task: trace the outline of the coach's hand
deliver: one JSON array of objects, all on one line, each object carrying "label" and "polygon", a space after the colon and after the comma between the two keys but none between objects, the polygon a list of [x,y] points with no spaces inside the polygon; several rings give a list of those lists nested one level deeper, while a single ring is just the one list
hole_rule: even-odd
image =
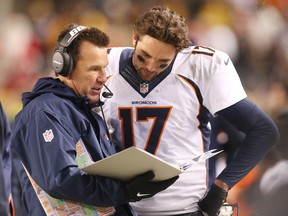
[{"label": "coach's hand", "polygon": [[179,177],[180,176],[176,176],[166,180],[160,181],[151,181],[154,177],[155,175],[153,171],[149,171],[145,173],[137,176],[131,180],[126,184],[126,188],[128,192],[129,201],[132,202],[139,201],[144,198],[149,198],[153,196],[159,192],[164,190],[174,183]]},{"label": "coach's hand", "polygon": [[226,190],[224,190],[215,184],[213,184],[208,192],[198,203],[198,205],[200,209],[204,214],[205,215],[212,216],[216,216],[219,210],[226,200],[228,193]]}]

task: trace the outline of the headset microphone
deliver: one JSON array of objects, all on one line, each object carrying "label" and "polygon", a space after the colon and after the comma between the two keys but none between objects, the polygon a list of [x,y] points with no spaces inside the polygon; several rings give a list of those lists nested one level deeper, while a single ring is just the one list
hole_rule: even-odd
[{"label": "headset microphone", "polygon": [[103,91],[102,96],[106,98],[110,98],[114,95],[113,94],[109,88],[104,84],[103,85],[108,91],[109,92],[104,92]]}]

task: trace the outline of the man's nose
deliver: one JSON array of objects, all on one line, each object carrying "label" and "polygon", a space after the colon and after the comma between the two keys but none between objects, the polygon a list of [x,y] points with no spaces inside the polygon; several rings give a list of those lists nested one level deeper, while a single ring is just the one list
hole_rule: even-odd
[{"label": "man's nose", "polygon": [[102,72],[100,72],[98,77],[97,78],[98,81],[104,83],[108,80],[107,79],[106,74],[104,69],[102,70],[100,71]]},{"label": "man's nose", "polygon": [[156,65],[153,61],[149,61],[151,62],[148,62],[146,66],[147,70],[151,71],[149,72],[154,72],[156,69]]}]

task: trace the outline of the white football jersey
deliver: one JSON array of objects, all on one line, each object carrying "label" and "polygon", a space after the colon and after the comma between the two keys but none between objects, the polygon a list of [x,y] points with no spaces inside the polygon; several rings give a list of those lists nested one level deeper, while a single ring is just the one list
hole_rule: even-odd
[{"label": "white football jersey", "polygon": [[[179,166],[201,154],[209,148],[210,138],[209,116],[236,103],[247,96],[242,86],[238,75],[232,63],[227,54],[205,47],[193,46],[179,53],[170,66],[153,80],[145,83],[138,76],[132,64],[131,57],[133,48],[112,48],[109,53],[109,64],[105,70],[109,78],[106,84],[113,93],[113,97],[108,99],[100,98],[105,103],[103,107],[107,123],[114,139],[125,147],[135,146],[145,150],[172,164]],[[170,215],[197,211],[197,203],[204,195],[207,188],[208,176],[206,164],[204,161],[181,173],[179,178],[172,186],[150,198],[139,201],[131,204],[140,215]]]}]

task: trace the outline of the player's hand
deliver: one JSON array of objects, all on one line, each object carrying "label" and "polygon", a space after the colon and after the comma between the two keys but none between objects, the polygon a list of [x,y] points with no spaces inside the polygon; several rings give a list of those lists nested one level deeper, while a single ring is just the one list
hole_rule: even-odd
[{"label": "player's hand", "polygon": [[212,216],[216,216],[219,210],[226,200],[227,196],[228,196],[228,192],[219,187],[215,184],[213,184],[208,192],[198,203],[198,205],[200,209],[204,214],[205,215]]},{"label": "player's hand", "polygon": [[149,198],[153,196],[159,192],[164,190],[174,183],[179,177],[180,176],[176,176],[166,180],[160,181],[156,181],[152,182],[151,180],[153,179],[155,175],[153,171],[149,171],[145,173],[137,176],[130,181],[126,184],[126,188],[128,192],[129,201],[132,202],[139,201],[144,198]]}]

